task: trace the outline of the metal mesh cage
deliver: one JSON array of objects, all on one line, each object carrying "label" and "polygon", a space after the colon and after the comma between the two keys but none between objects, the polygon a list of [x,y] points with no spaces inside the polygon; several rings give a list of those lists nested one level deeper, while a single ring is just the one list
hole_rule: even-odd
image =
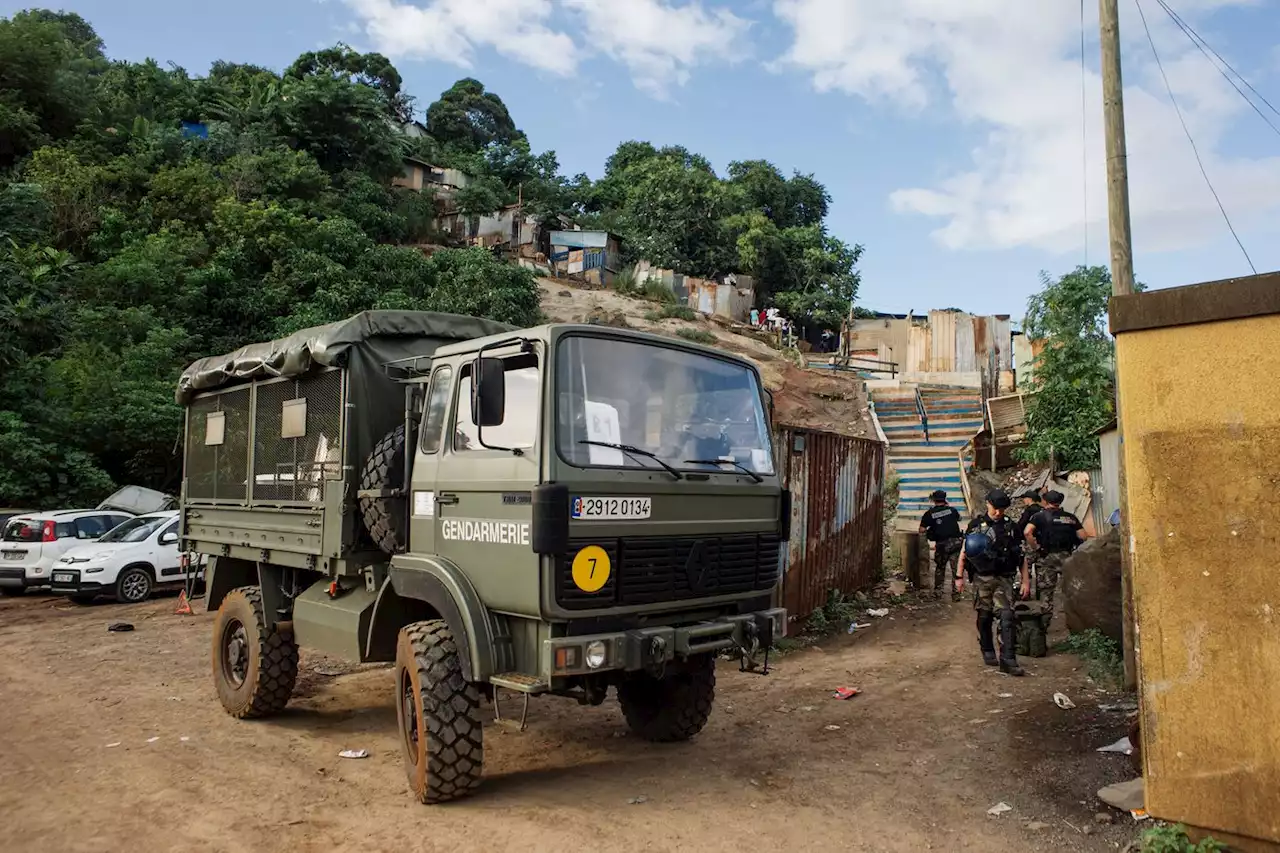
[{"label": "metal mesh cage", "polygon": [[[212,500],[243,501],[247,495],[248,439],[250,390],[245,388],[222,393],[194,401],[189,408],[186,448],[187,495],[192,498]],[[222,413],[222,439],[220,443],[208,444],[210,414]]]},{"label": "metal mesh cage", "polygon": [[[258,384],[255,388],[256,398],[253,498],[255,502],[296,502],[316,504],[323,500],[323,480],[341,477],[342,375],[340,371],[330,371],[298,379]],[[292,434],[300,426],[294,422],[287,431],[284,413],[285,405],[305,400],[301,426],[301,434],[296,437],[284,437],[286,433]]]}]

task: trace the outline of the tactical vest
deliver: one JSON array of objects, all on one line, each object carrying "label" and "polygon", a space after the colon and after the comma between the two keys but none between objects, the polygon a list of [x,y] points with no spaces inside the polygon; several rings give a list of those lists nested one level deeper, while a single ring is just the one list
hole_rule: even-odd
[{"label": "tactical vest", "polygon": [[1049,552],[1073,552],[1079,544],[1077,532],[1078,519],[1073,515],[1059,508],[1046,510],[1040,514],[1044,517],[1047,542],[1041,543],[1042,547]]}]

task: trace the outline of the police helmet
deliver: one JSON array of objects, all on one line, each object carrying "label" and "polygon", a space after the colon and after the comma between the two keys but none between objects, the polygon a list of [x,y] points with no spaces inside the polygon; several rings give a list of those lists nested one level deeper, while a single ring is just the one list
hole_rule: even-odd
[{"label": "police helmet", "polygon": [[933,491],[930,495],[930,499],[936,502],[945,501],[947,497],[946,491],[939,489]]},{"label": "police helmet", "polygon": [[964,546],[966,557],[970,559],[979,559],[984,557],[987,553],[990,546],[990,540],[984,533],[978,532],[974,532],[969,534],[965,537]]},{"label": "police helmet", "polygon": [[1001,510],[1009,508],[1011,504],[1011,500],[1008,494],[1002,489],[997,488],[990,491],[986,496],[986,501],[993,507]]}]

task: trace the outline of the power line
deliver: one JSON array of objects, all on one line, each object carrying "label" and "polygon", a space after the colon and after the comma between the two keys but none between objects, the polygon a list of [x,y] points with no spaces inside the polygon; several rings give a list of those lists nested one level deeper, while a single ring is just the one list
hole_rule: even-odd
[{"label": "power line", "polygon": [[1256,269],[1232,224],[1223,204],[1207,173],[1198,149],[1174,94],[1158,52],[1140,0],[1135,0],[1148,40],[1167,91],[1186,136],[1190,144],[1201,173],[1232,235],[1243,254],[1252,272],[1256,275]]},{"label": "power line", "polygon": [[1084,260],[1086,267],[1089,262],[1088,175],[1088,123],[1085,18],[1085,1],[1080,0],[1079,6],[1080,26],[1081,101],[1082,107],[1082,181],[1084,224]]},{"label": "power line", "polygon": [[1254,102],[1226,72],[1210,57],[1210,53],[1235,74],[1246,87],[1274,112],[1280,117],[1280,112],[1215,50],[1163,0],[1155,0],[1172,20],[1188,37],[1217,71],[1237,92],[1275,133],[1280,137],[1280,129]]}]

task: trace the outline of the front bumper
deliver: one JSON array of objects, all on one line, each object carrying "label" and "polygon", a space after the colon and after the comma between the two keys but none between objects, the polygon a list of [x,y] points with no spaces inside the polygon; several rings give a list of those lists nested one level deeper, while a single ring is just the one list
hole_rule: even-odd
[{"label": "front bumper", "polygon": [[[614,671],[637,671],[656,668],[675,659],[736,649],[748,653],[766,649],[786,632],[786,610],[777,608],[753,613],[725,616],[713,620],[680,627],[657,626],[603,634],[554,638],[543,641],[541,671],[554,678]],[[586,662],[588,647],[598,648],[603,646],[606,655],[599,666],[589,667]]]},{"label": "front bumper", "polygon": [[104,590],[104,586],[101,582],[84,580],[82,572],[78,570],[55,567],[51,575],[50,587],[54,594],[83,594],[100,592]]}]

